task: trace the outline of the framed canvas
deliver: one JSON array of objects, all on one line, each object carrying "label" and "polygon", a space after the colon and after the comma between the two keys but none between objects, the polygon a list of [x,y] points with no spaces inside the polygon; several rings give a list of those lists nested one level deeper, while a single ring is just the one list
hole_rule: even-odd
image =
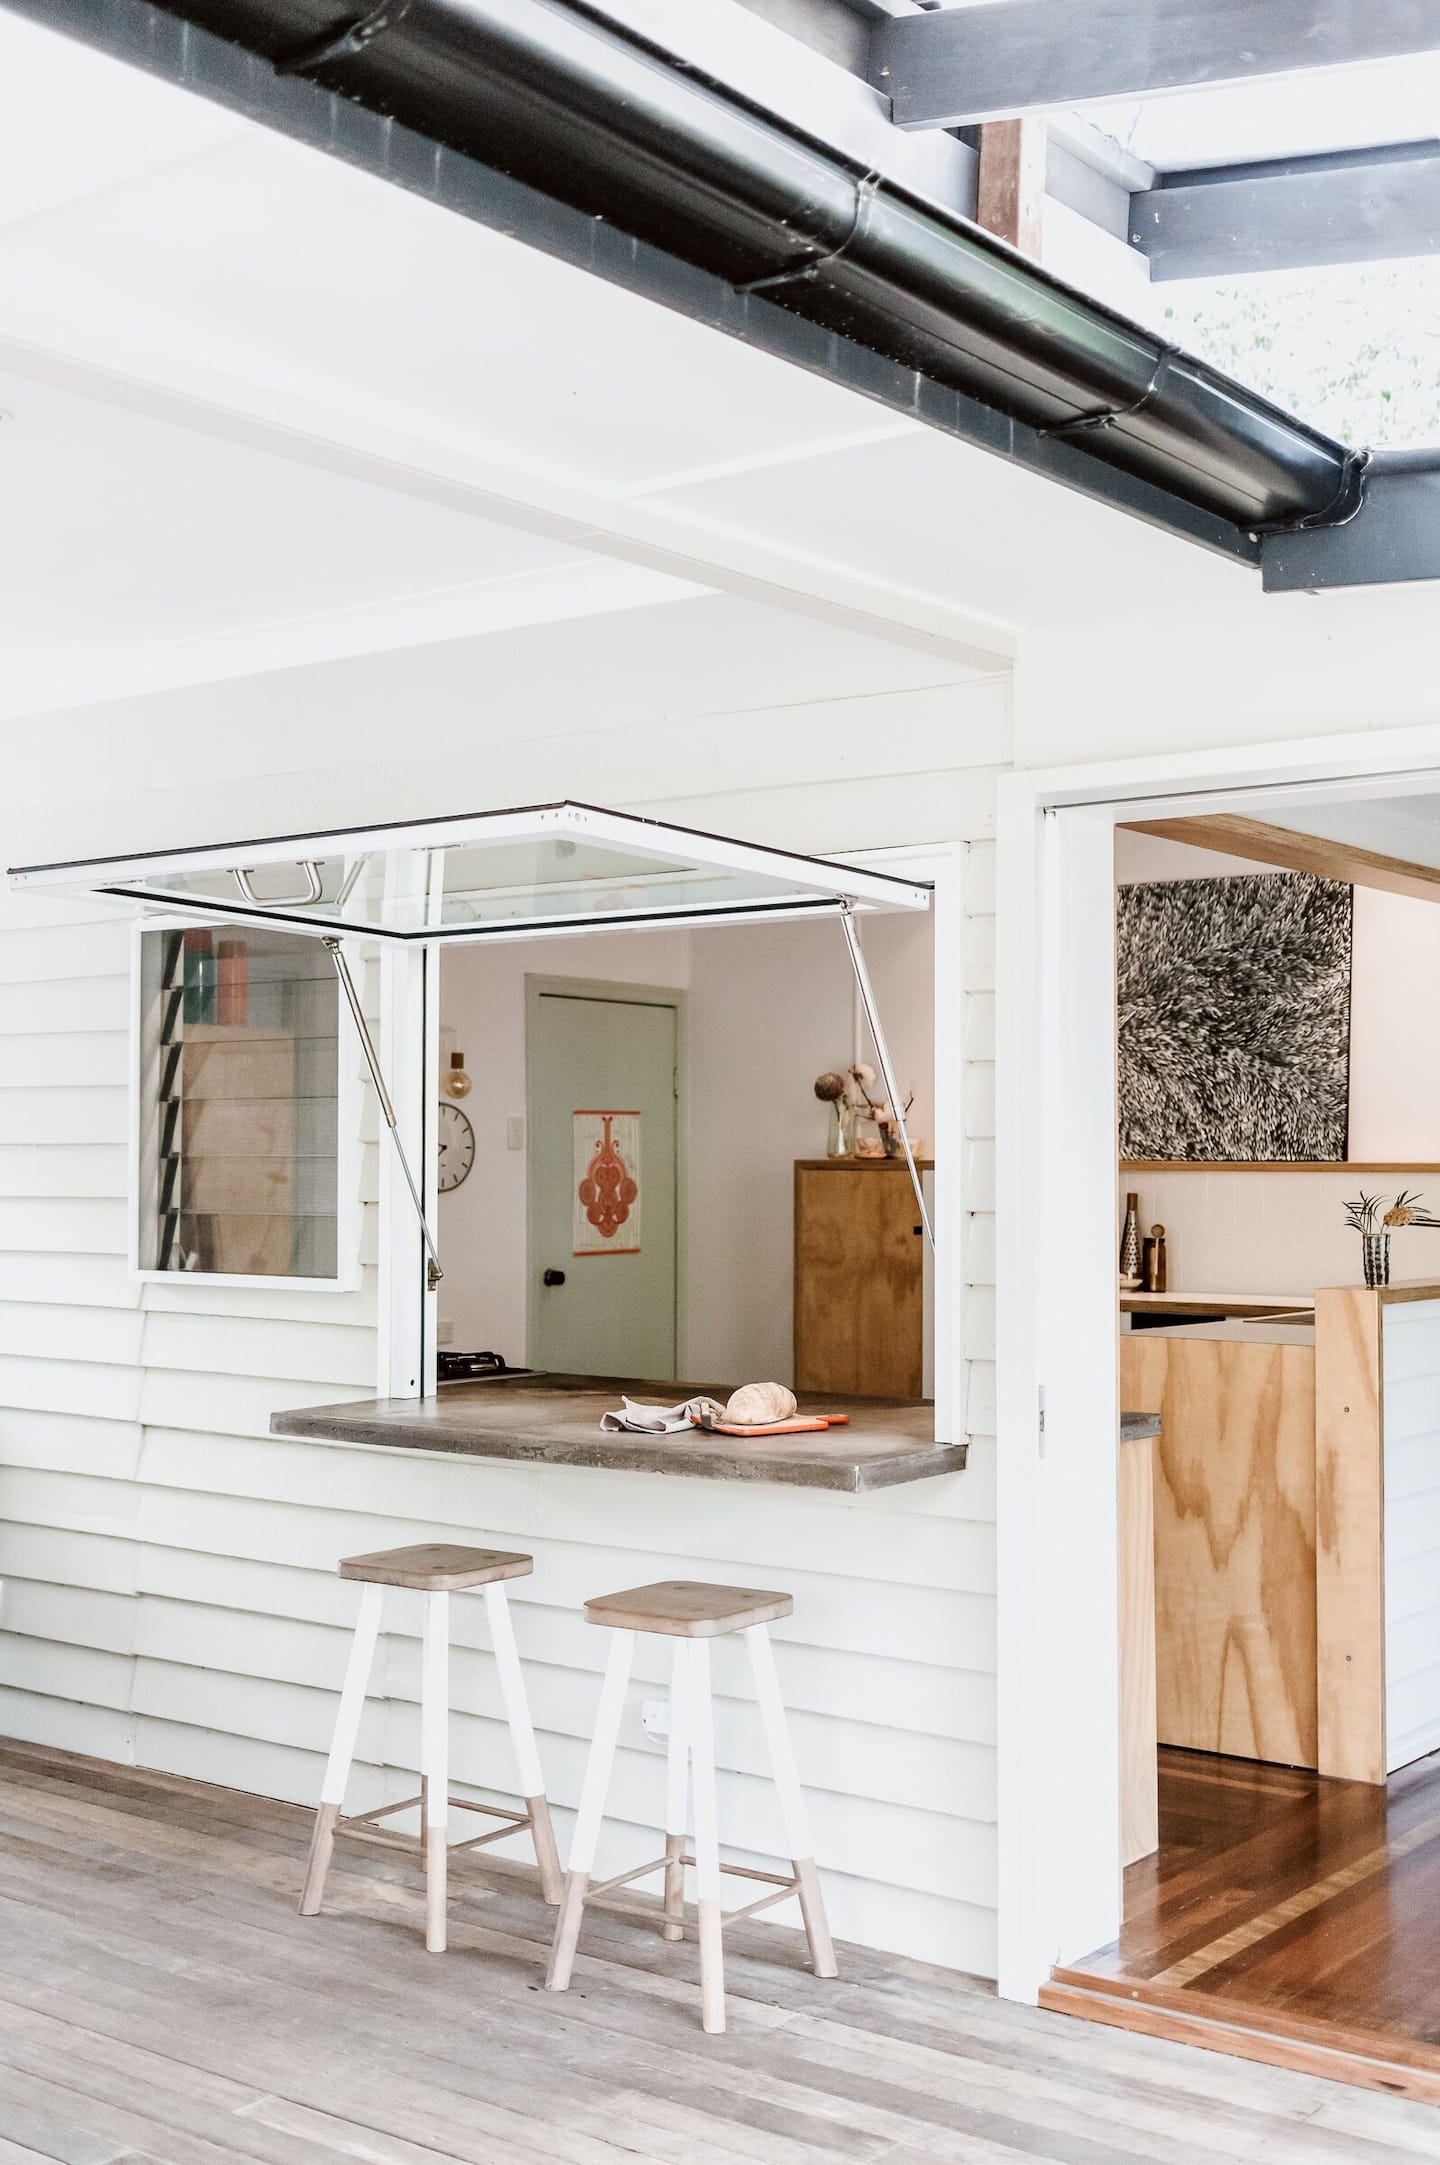
[{"label": "framed canvas", "polygon": [[1298,873],[1276,872],[1122,886],[1117,897],[1117,1027],[1121,1159],[1211,1162],[1342,1161],[1347,1153],[1353,890],[1347,884]]}]

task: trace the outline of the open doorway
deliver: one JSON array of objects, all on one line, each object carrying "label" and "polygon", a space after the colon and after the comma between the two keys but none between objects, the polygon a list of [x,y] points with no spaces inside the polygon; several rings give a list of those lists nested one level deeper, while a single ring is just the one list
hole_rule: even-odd
[{"label": "open doorway", "polygon": [[1382,799],[1373,788],[1316,802],[1297,795],[1244,818],[1220,805],[1079,824],[1085,884],[1106,966],[1110,1046],[1087,1045],[1111,1122],[1106,1226],[1120,1264],[1109,1467],[1116,1645],[1108,1691],[1082,1687],[1085,1720],[1116,1752],[1096,1816],[1108,1818],[1115,1923],[1089,1946],[1064,1945],[1039,1998],[1058,2010],[1440,2099],[1440,1985],[1431,1954],[1440,1910],[1440,1634],[1432,1618],[1440,1539],[1431,1499],[1440,1487],[1440,1222],[1440,1062],[1417,996],[1440,962],[1440,828],[1423,791]]}]

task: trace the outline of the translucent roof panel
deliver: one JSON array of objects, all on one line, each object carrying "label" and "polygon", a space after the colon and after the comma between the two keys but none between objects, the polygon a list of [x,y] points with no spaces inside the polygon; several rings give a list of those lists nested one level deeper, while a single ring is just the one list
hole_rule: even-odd
[{"label": "translucent roof panel", "polygon": [[56,886],[128,898],[155,909],[330,933],[451,942],[660,923],[718,923],[740,918],[809,916],[850,905],[858,911],[928,908],[929,888],[915,881],[567,802],[378,828],[250,840],[135,856],[11,868],[11,886]]}]

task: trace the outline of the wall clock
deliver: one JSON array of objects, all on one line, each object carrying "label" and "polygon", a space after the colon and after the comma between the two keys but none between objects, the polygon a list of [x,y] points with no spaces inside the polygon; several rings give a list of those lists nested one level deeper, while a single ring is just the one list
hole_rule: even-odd
[{"label": "wall clock", "polygon": [[463,1183],[474,1165],[475,1139],[472,1125],[466,1114],[453,1101],[445,1100],[439,1104],[438,1153],[438,1188],[441,1193],[450,1192]]}]

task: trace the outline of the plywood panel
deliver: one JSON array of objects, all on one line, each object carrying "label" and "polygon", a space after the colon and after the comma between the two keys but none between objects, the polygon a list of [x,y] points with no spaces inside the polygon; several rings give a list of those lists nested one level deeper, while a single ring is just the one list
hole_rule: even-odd
[{"label": "plywood panel", "polygon": [[1317,1764],[1314,1355],[1308,1347],[1170,1338],[1128,1333],[1121,1340],[1122,1399],[1128,1409],[1159,1412],[1165,1428],[1156,1448],[1155,1521],[1158,1732],[1163,1743],[1312,1767]]},{"label": "plywood panel", "polygon": [[901,1162],[798,1163],[795,1170],[794,1259],[795,1388],[863,1397],[918,1397],[922,1392],[923,1264],[917,1206],[907,1168]]}]

